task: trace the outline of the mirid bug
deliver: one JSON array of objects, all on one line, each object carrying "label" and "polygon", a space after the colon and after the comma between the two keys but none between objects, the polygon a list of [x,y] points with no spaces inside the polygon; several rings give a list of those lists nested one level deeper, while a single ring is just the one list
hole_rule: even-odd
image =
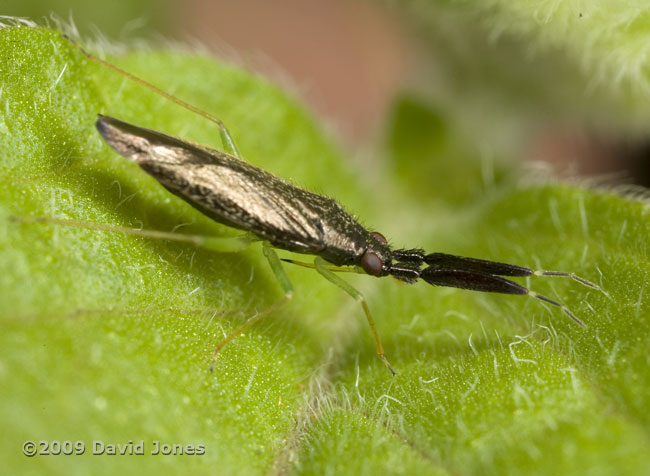
[{"label": "mirid bug", "polygon": [[[218,344],[213,355],[212,364],[220,348],[291,297],[294,290],[282,266],[282,261],[316,269],[323,276],[360,302],[372,331],[379,356],[393,374],[395,373],[387,360],[369,309],[363,295],[334,273],[353,270],[376,277],[391,276],[407,284],[422,280],[430,284],[477,291],[531,296],[559,308],[579,325],[585,326],[568,308],[559,302],[534,292],[505,277],[546,276],[566,276],[594,289],[598,286],[571,273],[535,270],[527,267],[440,253],[426,253],[421,249],[393,249],[381,233],[365,229],[335,200],[302,189],[240,159],[234,141],[221,121],[115,66],[87,52],[73,42],[87,57],[120,73],[182,106],[200,114],[219,125],[225,152],[199,145],[100,114],[95,125],[106,143],[121,155],[132,160],[167,189],[215,221],[248,233],[244,237],[228,239],[133,229],[49,218],[22,218],[21,221],[37,221],[128,233],[144,237],[185,241],[213,249],[231,251],[243,248],[253,241],[262,241],[264,253],[285,294],[284,299],[246,321]],[[279,258],[273,248],[316,256],[314,264]]]}]

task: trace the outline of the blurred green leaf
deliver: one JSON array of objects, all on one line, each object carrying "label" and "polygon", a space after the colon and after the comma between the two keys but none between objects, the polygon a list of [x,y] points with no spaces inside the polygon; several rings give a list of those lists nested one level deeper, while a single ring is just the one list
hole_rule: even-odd
[{"label": "blurred green leaf", "polygon": [[433,64],[420,76],[426,80],[418,82],[420,88],[469,135],[488,138],[493,149],[519,154],[522,138],[541,124],[552,124],[559,128],[592,129],[604,137],[616,137],[623,132],[632,137],[646,138],[650,116],[650,78],[647,59],[650,48],[650,8],[646,0],[615,1],[601,0],[585,2],[531,2],[506,0],[460,1],[412,0],[402,1],[382,0],[409,21],[409,28],[419,34],[424,54]]},{"label": "blurred green leaf", "polygon": [[[475,144],[470,143],[459,136],[458,131],[452,130],[446,115],[413,95],[404,94],[397,98],[392,109],[387,134],[387,151],[390,161],[390,172],[403,188],[405,193],[416,199],[428,201],[443,201],[445,206],[464,204],[481,198],[487,191],[496,188],[504,179],[506,165],[496,157],[481,155]],[[508,169],[514,168],[509,164]]]}]

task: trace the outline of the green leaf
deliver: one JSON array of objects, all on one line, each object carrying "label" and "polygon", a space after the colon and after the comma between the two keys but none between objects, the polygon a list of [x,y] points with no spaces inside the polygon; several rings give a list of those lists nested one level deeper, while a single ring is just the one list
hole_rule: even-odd
[{"label": "green leaf", "polygon": [[[0,457],[10,473],[112,474],[119,472],[197,474],[335,473],[340,474],[641,474],[650,466],[648,345],[650,306],[648,302],[650,221],[647,204],[607,192],[566,185],[498,185],[472,205],[451,209],[412,197],[401,184],[388,181],[364,182],[354,175],[341,154],[305,110],[276,87],[244,71],[186,52],[142,51],[111,58],[115,63],[221,118],[228,125],[245,159],[310,189],[328,193],[392,239],[392,243],[574,272],[601,285],[607,295],[561,278],[530,278],[529,287],[564,303],[589,325],[583,330],[560,312],[532,298],[488,295],[425,285],[403,286],[389,279],[342,275],[366,294],[388,357],[399,373],[393,378],[379,360],[360,306],[309,269],[287,267],[297,298],[228,346],[219,355],[215,372],[208,371],[214,345],[245,318],[279,300],[282,294],[258,248],[236,255],[212,252],[185,245],[68,227],[12,222],[10,216],[48,216],[168,231],[184,224],[182,232],[232,236],[235,231],[211,222],[104,145],[93,126],[97,112],[219,148],[218,128],[91,61],[55,31],[9,27],[0,32],[0,130],[2,158],[0,168],[0,318],[2,322],[0,373],[2,431]],[[84,456],[23,456],[21,448],[24,441],[83,441]],[[123,444],[144,441],[145,456],[93,456],[93,441]],[[204,455],[150,455],[154,442],[205,446]]]}]

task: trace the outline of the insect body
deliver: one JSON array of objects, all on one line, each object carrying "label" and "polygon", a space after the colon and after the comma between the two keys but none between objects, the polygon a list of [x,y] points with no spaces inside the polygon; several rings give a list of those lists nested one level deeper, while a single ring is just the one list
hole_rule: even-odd
[{"label": "insect body", "polygon": [[[282,261],[312,268],[357,300],[362,306],[375,340],[378,355],[394,374],[393,370],[384,356],[384,351],[369,309],[362,295],[335,272],[354,270],[377,277],[390,276],[407,283],[413,283],[421,279],[430,284],[479,291],[532,296],[560,308],[578,324],[585,326],[567,307],[504,277],[541,276],[566,276],[593,288],[597,286],[571,273],[535,270],[525,267],[440,253],[426,254],[422,249],[392,249],[382,234],[365,229],[334,200],[306,191],[238,158],[237,148],[221,121],[119,68],[89,53],[70,39],[89,59],[105,66],[219,125],[223,144],[228,153],[195,144],[106,116],[99,116],[95,126],[107,143],[120,154],[132,160],[169,190],[214,220],[244,231],[263,242],[263,251],[285,294],[285,299],[258,313],[237,328],[217,345],[212,362],[221,348],[244,330],[271,312],[293,295],[293,288],[282,266]],[[233,251],[232,247],[218,238],[143,230],[47,218],[21,218],[20,221],[36,221],[127,233],[140,236],[190,242],[213,249]],[[273,247],[316,256],[313,264],[279,258]],[[251,242],[248,238],[239,238],[234,249],[240,249]]]},{"label": "insect body", "polygon": [[[380,260],[386,262],[386,270],[390,263],[390,251],[386,243],[365,229],[335,201],[299,188],[249,163],[220,151],[192,144],[157,132],[132,125],[110,117],[100,116],[95,125],[108,144],[123,156],[132,159],[170,191],[179,196],[211,218],[225,225],[254,233],[259,239],[270,242],[273,246],[295,252],[317,255],[336,265],[363,265],[369,274],[379,274],[382,269],[371,272],[370,267]],[[365,253],[373,253],[378,257],[374,260]]]},{"label": "insect body", "polygon": [[[313,266],[327,278],[361,301],[376,339],[378,353],[390,369],[369,311],[360,294],[332,272],[345,270],[338,267],[355,266],[367,274],[379,277],[389,275],[410,284],[422,279],[430,284],[480,291],[523,295],[527,294],[559,307],[577,323],[584,325],[568,308],[551,299],[533,292],[503,276],[529,276],[534,275],[567,276],[591,287],[597,286],[570,273],[537,271],[525,267],[440,253],[425,254],[421,249],[391,249],[383,235],[365,229],[334,200],[306,191],[232,155],[124,122],[114,118],[100,115],[96,123],[97,129],[109,145],[122,155],[133,160],[170,191],[216,221],[251,233],[258,239],[278,248],[321,257]],[[276,258],[269,259],[281,282],[289,283]],[[323,266],[323,260],[334,265],[334,269]],[[292,289],[287,283],[285,290],[289,297]],[[307,266],[311,265],[290,260],[284,260]],[[267,258],[272,252],[267,248]]]}]

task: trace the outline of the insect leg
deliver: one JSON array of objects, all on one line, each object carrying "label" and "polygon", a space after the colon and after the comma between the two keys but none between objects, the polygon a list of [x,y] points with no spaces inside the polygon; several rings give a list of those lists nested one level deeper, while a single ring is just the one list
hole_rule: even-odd
[{"label": "insect leg", "polygon": [[263,242],[263,251],[264,255],[267,259],[272,270],[284,291],[286,299],[291,299],[293,295],[293,287],[288,277],[276,252],[268,242]]},{"label": "insect leg", "polygon": [[240,252],[247,248],[253,240],[247,235],[243,235],[235,237],[214,237],[202,235],[183,234],[174,232],[166,232],[154,230],[147,230],[82,221],[66,219],[60,219],[48,217],[10,217],[11,221],[23,223],[39,223],[57,225],[96,230],[107,232],[121,233],[145,238],[184,242],[189,243],[219,252]]},{"label": "insect leg", "polygon": [[499,276],[489,274],[478,271],[458,269],[449,269],[429,267],[424,270],[420,273],[420,278],[433,285],[442,286],[446,286],[469,290],[507,294],[511,294],[528,295],[535,298],[558,307],[568,316],[574,321],[582,327],[586,327],[584,323],[578,318],[564,305],[547,297],[530,290],[519,284]]},{"label": "insect leg", "polygon": [[224,152],[241,159],[238,149],[234,140],[224,123],[219,120],[218,125],[220,129],[220,136]]},{"label": "insect leg", "polygon": [[453,269],[479,272],[503,276],[529,276],[534,274],[534,270],[525,267],[504,263],[473,258],[464,257],[442,253],[432,253],[425,256],[423,262],[437,269]]},{"label": "insect leg", "polygon": [[[339,266],[327,264],[326,263],[325,267],[329,270],[333,272],[344,272],[362,274],[368,274],[359,267],[355,266]],[[280,260],[282,261],[302,267],[313,269],[317,266],[313,263],[304,262],[296,260],[283,258]]]},{"label": "insect leg", "polygon": [[[546,276],[567,277],[585,286],[600,290],[599,286],[573,273],[555,271],[535,270],[526,267],[499,262],[491,261],[480,259],[457,256],[443,253],[432,253],[423,257],[422,261],[436,269],[459,269],[502,276]],[[400,252],[406,252],[410,250],[397,250]]]},{"label": "insect leg", "polygon": [[533,274],[536,276],[546,276],[567,277],[585,286],[604,292],[601,287],[573,273],[565,272],[553,271],[535,270]]},{"label": "insect leg", "polygon": [[293,298],[293,287],[287,275],[277,254],[268,242],[263,242],[263,252],[274,274],[284,291],[284,297],[267,308],[258,312],[239,326],[216,345],[211,361],[210,370],[213,371],[215,362],[219,351],[233,339],[239,336],[245,331],[263,318],[271,314]]},{"label": "insect leg", "polygon": [[320,257],[316,257],[314,262],[316,270],[329,281],[342,289],[358,302],[361,304],[374,337],[378,355],[394,376],[395,372],[385,356],[383,347],[373,319],[364,296],[357,290],[344,280],[332,272],[328,267],[330,266],[325,260]]}]

